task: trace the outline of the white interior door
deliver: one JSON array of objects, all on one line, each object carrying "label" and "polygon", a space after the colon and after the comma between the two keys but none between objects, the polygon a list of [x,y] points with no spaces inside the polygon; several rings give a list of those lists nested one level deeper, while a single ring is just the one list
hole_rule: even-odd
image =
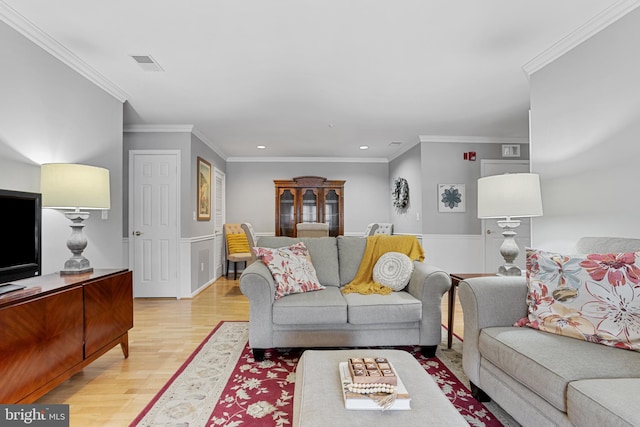
[{"label": "white interior door", "polygon": [[138,151],[130,155],[130,246],[133,259],[130,264],[134,266],[133,271],[135,297],[179,297],[178,260],[178,238],[179,234],[178,221],[178,153],[157,153],[151,154]]},{"label": "white interior door", "polygon": [[225,262],[223,227],[225,220],[225,174],[217,168],[214,168],[214,191],[215,195],[214,200],[214,237],[215,247],[214,251],[215,261],[215,278],[222,276]]},{"label": "white interior door", "polygon": [[[482,227],[484,239],[485,257],[485,272],[492,273],[497,272],[499,267],[505,263],[500,253],[500,247],[505,238],[502,235],[502,229],[498,227],[496,219],[482,220]],[[509,173],[526,173],[530,172],[530,166],[529,161],[521,160],[481,160],[481,177]],[[529,218],[520,218],[521,222],[520,226],[514,230],[517,234],[515,240],[521,250],[514,263],[518,265],[524,272],[526,259],[524,251],[526,247],[530,245],[531,239],[531,222]]]}]

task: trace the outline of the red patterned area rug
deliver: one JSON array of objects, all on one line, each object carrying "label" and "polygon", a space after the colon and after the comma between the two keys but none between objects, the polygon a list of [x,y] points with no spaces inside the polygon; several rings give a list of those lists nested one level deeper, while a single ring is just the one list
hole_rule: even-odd
[{"label": "red patterned area rug", "polygon": [[[253,426],[290,426],[292,421],[295,368],[302,351],[298,349],[268,351],[264,362],[256,362],[248,346],[248,322],[221,322],[203,342],[131,424],[130,427],[155,426]],[[444,344],[439,348],[435,358],[423,358],[416,347],[394,347],[411,353],[434,379],[443,392],[471,426],[517,426],[499,407],[490,403],[485,406],[473,398],[464,382],[465,378],[460,366],[460,344],[459,339],[449,351]]]}]

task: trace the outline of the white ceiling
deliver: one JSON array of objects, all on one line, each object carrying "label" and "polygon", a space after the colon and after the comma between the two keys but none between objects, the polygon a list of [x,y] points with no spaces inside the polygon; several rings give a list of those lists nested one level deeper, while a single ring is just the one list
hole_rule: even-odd
[{"label": "white ceiling", "polygon": [[[196,133],[226,158],[249,157],[358,157],[391,158],[419,141],[420,136],[462,136],[503,139],[528,137],[528,78],[521,67],[620,0],[164,0],[4,0],[4,10],[25,18],[113,84],[113,93],[126,100],[124,125],[193,125]],[[152,55],[166,71],[144,72],[129,55]],[[390,146],[390,142],[403,142],[403,146]],[[256,148],[259,143],[268,146],[263,151]],[[359,150],[360,145],[368,145],[370,150]]]}]

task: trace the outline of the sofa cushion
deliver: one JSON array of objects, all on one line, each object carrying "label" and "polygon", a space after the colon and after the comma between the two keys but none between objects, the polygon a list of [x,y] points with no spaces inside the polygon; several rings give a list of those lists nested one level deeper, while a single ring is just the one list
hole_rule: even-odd
[{"label": "sofa cushion", "polygon": [[422,318],[422,302],[407,292],[401,291],[387,295],[373,294],[366,295],[354,293],[344,295],[348,306],[348,322],[352,324],[400,323],[409,322],[419,322]]},{"label": "sofa cushion", "polygon": [[407,255],[397,252],[387,252],[380,257],[376,263],[373,270],[373,280],[396,291],[400,291],[408,284],[414,268],[413,262]]},{"label": "sofa cushion", "polygon": [[623,379],[603,379],[576,381],[569,384],[567,397],[568,415],[569,420],[576,426],[585,426],[589,425],[600,426],[640,426],[640,413],[637,406],[640,393],[640,379],[634,378],[625,378]]},{"label": "sofa cushion", "polygon": [[278,248],[272,248],[254,247],[253,250],[256,255],[269,269],[274,279],[275,285],[275,299],[279,299],[285,296],[292,294],[320,290],[325,288],[318,281],[315,269],[312,264],[306,247],[303,242],[300,242],[288,247]]},{"label": "sofa cushion", "polygon": [[338,236],[337,238],[339,265],[340,287],[345,285],[353,280],[359,268],[367,243],[367,239],[362,237],[348,236]]},{"label": "sofa cushion", "polygon": [[273,323],[282,325],[323,324],[339,324],[347,322],[347,304],[338,287],[327,287],[326,289],[315,292],[290,295],[286,297],[275,301],[272,308],[273,319]]},{"label": "sofa cushion", "polygon": [[279,248],[277,247],[289,246],[298,242],[303,242],[308,249],[309,253],[319,281],[323,286],[340,286],[337,242],[335,237],[311,238],[294,238],[283,236],[264,236],[259,238],[258,245],[262,247]]},{"label": "sofa cushion", "polygon": [[640,285],[640,268],[635,252],[579,255],[570,256],[538,250],[527,249],[527,281],[529,289],[527,300],[529,310],[527,326],[541,330],[601,344],[640,351]]},{"label": "sofa cushion", "polygon": [[567,387],[570,382],[578,380],[600,378],[624,378],[631,377],[640,378],[640,353],[594,344],[528,328],[504,327],[483,328],[479,337],[479,350],[482,356],[563,412],[567,412],[566,401]]},{"label": "sofa cushion", "polygon": [[601,253],[635,252],[640,250],[640,239],[632,238],[604,237],[581,237],[576,245],[576,253],[581,253],[583,254],[600,252]]}]

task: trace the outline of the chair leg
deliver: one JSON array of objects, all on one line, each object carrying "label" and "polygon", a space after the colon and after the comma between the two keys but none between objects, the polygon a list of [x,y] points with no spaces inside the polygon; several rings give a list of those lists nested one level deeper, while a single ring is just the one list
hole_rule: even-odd
[{"label": "chair leg", "polygon": [[226,276],[228,279],[229,273],[229,261],[227,258],[226,263]]},{"label": "chair leg", "polygon": [[234,280],[238,279],[237,278],[237,262],[234,262]]}]

